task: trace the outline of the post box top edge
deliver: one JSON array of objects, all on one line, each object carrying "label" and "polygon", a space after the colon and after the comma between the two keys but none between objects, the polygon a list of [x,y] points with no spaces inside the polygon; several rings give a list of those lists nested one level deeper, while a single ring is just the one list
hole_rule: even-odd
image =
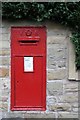
[{"label": "post box top edge", "polygon": [[45,26],[36,26],[32,25],[34,26],[11,26],[11,28],[48,28]]}]

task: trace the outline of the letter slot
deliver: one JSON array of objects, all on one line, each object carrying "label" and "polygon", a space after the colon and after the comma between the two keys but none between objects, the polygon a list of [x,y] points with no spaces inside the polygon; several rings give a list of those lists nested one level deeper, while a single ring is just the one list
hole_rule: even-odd
[{"label": "letter slot", "polygon": [[40,38],[27,38],[25,39],[23,38],[17,41],[21,44],[20,45],[30,44],[34,44],[38,43]]}]

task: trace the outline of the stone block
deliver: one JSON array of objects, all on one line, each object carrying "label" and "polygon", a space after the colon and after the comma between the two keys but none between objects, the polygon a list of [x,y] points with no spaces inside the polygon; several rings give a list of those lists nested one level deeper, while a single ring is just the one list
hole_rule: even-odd
[{"label": "stone block", "polygon": [[2,101],[0,101],[0,108],[2,108]]},{"label": "stone block", "polygon": [[3,103],[8,102],[8,96],[2,96],[2,101]]},{"label": "stone block", "polygon": [[48,106],[49,110],[52,111],[71,111],[71,105],[68,103],[56,103],[58,104],[53,104]]},{"label": "stone block", "polygon": [[2,102],[2,90],[0,93],[0,102]]},{"label": "stone block", "polygon": [[79,111],[78,110],[80,109],[76,108],[73,108],[72,110],[73,112],[78,113]]},{"label": "stone block", "polygon": [[80,109],[79,104],[78,102],[74,103],[71,103],[72,109],[73,112],[78,113],[79,113]]},{"label": "stone block", "polygon": [[[4,120],[6,120],[6,118],[8,118],[12,120],[26,120],[22,118],[24,118],[24,115],[21,111],[19,114],[19,110],[17,113],[14,113],[14,110],[12,114],[9,110],[9,112],[5,111],[2,113],[2,118],[3,116]],[[26,119],[27,119],[27,118],[26,117]]]},{"label": "stone block", "polygon": [[37,111],[17,111],[19,112],[15,111],[11,112],[10,110],[10,112],[6,112],[3,116],[5,118],[17,118],[18,117],[23,118],[27,118],[25,119],[30,118],[55,118],[56,116],[55,117],[55,112],[47,112],[43,111],[45,112]]},{"label": "stone block", "polygon": [[3,102],[0,103],[0,108],[2,112],[9,110],[8,109],[8,105],[6,101],[5,103]]},{"label": "stone block", "polygon": [[56,97],[52,97],[54,96],[50,97],[51,96],[48,97],[47,98],[47,105],[55,104],[57,101]]},{"label": "stone block", "polygon": [[5,49],[1,49],[0,52],[0,57],[2,55],[3,56],[10,55],[10,49],[8,48],[9,49],[3,48]]},{"label": "stone block", "polygon": [[53,46],[49,46],[48,49],[47,54],[48,52],[47,60],[48,68],[55,69],[57,67],[61,68],[66,67],[67,63],[67,50],[64,48],[59,48],[62,46],[58,45],[60,46],[53,45],[55,46],[51,45]]},{"label": "stone block", "polygon": [[51,58],[49,57],[47,61],[47,65],[48,69],[56,69],[57,67],[57,61],[55,61]]},{"label": "stone block", "polygon": [[64,60],[62,61],[57,62],[57,66],[60,68],[66,68],[67,66],[67,61]]},{"label": "stone block", "polygon": [[61,80],[67,78],[67,70],[65,69],[58,69],[56,70],[48,70],[48,80]]},{"label": "stone block", "polygon": [[0,93],[2,93],[2,78],[0,78]]},{"label": "stone block", "polygon": [[65,92],[78,92],[78,85],[79,83],[74,81],[72,82],[68,82],[64,83],[64,86]]},{"label": "stone block", "polygon": [[5,65],[9,65],[10,63],[10,58],[8,57],[0,57],[0,64]]},{"label": "stone block", "polygon": [[10,80],[6,78],[2,79],[2,92],[8,92],[9,90],[10,85],[9,87]]},{"label": "stone block", "polygon": [[2,101],[2,112],[9,110],[8,109],[8,103],[7,102],[3,103]]},{"label": "stone block", "polygon": [[63,93],[63,84],[64,83],[60,82],[56,81],[58,82],[48,82],[47,89],[48,89],[48,93],[50,96],[54,96],[59,95]]},{"label": "stone block", "polygon": [[74,108],[78,108],[79,106],[78,102],[74,103],[71,103],[72,107]]},{"label": "stone block", "polygon": [[[22,2],[22,0],[15,0],[13,1],[13,0],[1,0],[1,2]],[[33,2],[33,0],[23,0],[23,2]],[[35,0],[34,2],[39,2],[38,0]],[[19,119],[22,120],[22,119]],[[41,2],[41,1],[40,1]],[[24,25],[24,24],[23,24]],[[17,26],[17,25],[16,25]]]},{"label": "stone block", "polygon": [[3,67],[1,68],[0,66],[0,77],[5,77],[9,76],[9,68]]},{"label": "stone block", "polygon": [[80,70],[78,70],[78,77],[80,81]]},{"label": "stone block", "polygon": [[0,110],[0,120],[2,120],[2,110]]},{"label": "stone block", "polygon": [[2,28],[0,28],[0,34],[2,34]]},{"label": "stone block", "polygon": [[65,41],[66,37],[65,35],[54,35],[52,36],[48,36],[47,41],[48,44],[63,44],[63,42],[66,43],[66,39]]},{"label": "stone block", "polygon": [[78,118],[78,113],[70,112],[58,112],[58,118]]},{"label": "stone block", "polygon": [[2,41],[10,41],[10,34],[4,34],[6,33],[2,34]]},{"label": "stone block", "polygon": [[2,94],[2,86],[1,88],[2,84],[0,87],[0,97]]},{"label": "stone block", "polygon": [[27,118],[25,117],[30,118],[55,118],[56,117],[54,112],[43,112],[39,113],[26,113],[24,114],[24,118]]},{"label": "stone block", "polygon": [[2,89],[2,95],[4,95],[3,98],[4,96],[8,97],[9,95],[10,90],[9,92],[8,88],[8,86],[6,89],[5,87],[3,91]]},{"label": "stone block", "polygon": [[60,36],[64,36],[65,35],[66,36],[70,34],[70,31],[68,30],[64,27],[59,24],[51,23],[47,22],[48,32],[48,36],[49,36],[53,35],[51,36],[55,35]]},{"label": "stone block", "polygon": [[48,55],[54,55],[52,56],[56,58],[59,57],[60,59],[60,56],[65,57],[66,55],[64,54],[68,51],[65,50],[67,49],[66,46],[65,47],[62,43],[61,45],[59,44],[56,44],[52,45],[48,45],[48,50],[47,51]]},{"label": "stone block", "polygon": [[10,44],[9,41],[0,41],[0,47],[1,49],[6,48],[10,49],[8,48],[10,48]]},{"label": "stone block", "polygon": [[77,92],[74,92],[70,93],[66,93],[62,95],[57,97],[58,99],[59,104],[61,102],[62,103],[66,102],[67,103],[75,103],[76,102],[77,104],[78,100],[78,93]]},{"label": "stone block", "polygon": [[52,69],[63,68],[63,69],[67,67],[67,63],[66,60],[63,59],[62,61],[53,60],[53,58],[51,57],[49,57],[47,63],[48,67],[47,65],[48,69]]},{"label": "stone block", "polygon": [[2,34],[9,34],[10,30],[10,28],[4,27],[6,28],[2,28]]},{"label": "stone block", "polygon": [[0,102],[2,102],[2,92],[0,95]]}]

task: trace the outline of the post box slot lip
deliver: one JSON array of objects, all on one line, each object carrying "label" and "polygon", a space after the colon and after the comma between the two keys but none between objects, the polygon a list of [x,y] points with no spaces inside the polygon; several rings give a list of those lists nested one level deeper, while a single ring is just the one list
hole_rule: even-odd
[{"label": "post box slot lip", "polygon": [[19,40],[21,40],[25,41],[26,40],[28,41],[32,40],[39,41],[40,39],[40,37],[36,36],[34,37],[21,37],[17,38],[19,42]]},{"label": "post box slot lip", "polygon": [[23,44],[28,43],[35,43],[40,41],[38,40],[19,40],[18,42]]}]

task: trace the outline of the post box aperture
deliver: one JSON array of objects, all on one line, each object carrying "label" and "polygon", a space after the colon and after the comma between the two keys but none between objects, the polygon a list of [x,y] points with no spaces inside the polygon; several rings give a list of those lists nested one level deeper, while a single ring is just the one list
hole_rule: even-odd
[{"label": "post box aperture", "polygon": [[11,110],[45,110],[46,108],[46,27],[12,27],[11,30]]}]

